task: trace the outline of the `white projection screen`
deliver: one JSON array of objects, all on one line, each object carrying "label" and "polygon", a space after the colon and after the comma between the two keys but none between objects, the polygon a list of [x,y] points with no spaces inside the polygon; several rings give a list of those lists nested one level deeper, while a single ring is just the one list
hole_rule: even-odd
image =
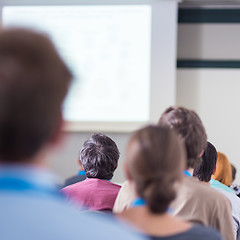
[{"label": "white projection screen", "polygon": [[64,129],[72,131],[131,131],[147,123],[156,121],[160,114],[166,107],[175,103],[175,77],[177,2],[169,0],[163,1],[159,0],[151,1],[85,1],[42,1],[38,0],[26,1],[9,1],[0,1],[2,23],[3,27],[25,27],[46,33],[51,38],[60,54],[71,70],[74,77],[73,82],[63,107],[63,114],[66,124]]}]

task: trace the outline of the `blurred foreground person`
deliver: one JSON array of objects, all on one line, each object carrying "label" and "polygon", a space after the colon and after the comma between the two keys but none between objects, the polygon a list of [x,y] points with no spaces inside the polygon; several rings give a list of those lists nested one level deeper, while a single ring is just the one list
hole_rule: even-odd
[{"label": "blurred foreground person", "polygon": [[177,240],[182,239],[187,240],[222,239],[220,234],[211,229],[206,227],[185,222],[171,215],[171,210],[169,206],[176,196],[176,191],[183,176],[182,172],[185,166],[185,153],[183,143],[172,130],[167,127],[153,126],[149,126],[136,132],[132,137],[127,148],[126,163],[126,174],[129,181],[133,183],[137,198],[133,202],[131,207],[119,214],[119,216],[135,225],[146,234],[150,236],[153,240],[157,239],[162,240],[166,239]]},{"label": "blurred foreground person", "polygon": [[115,239],[136,239],[140,238],[118,226],[112,220],[102,217],[79,212],[74,208],[68,206],[64,198],[56,189],[52,174],[45,169],[47,162],[44,156],[46,151],[58,143],[60,139],[60,131],[62,123],[62,115],[61,110],[63,100],[66,94],[72,77],[69,71],[59,56],[50,40],[43,35],[28,30],[18,29],[0,30],[0,213],[0,238],[6,240],[22,239],[27,240],[51,240],[56,239],[60,240],[73,239],[94,239],[111,240],[113,235]]},{"label": "blurred foreground person", "polygon": [[197,167],[194,171],[193,177],[194,176],[195,176],[201,181],[207,185],[212,187],[214,188],[223,194],[228,198],[231,203],[232,207],[232,215],[234,228],[236,239],[240,239],[240,200],[232,190],[225,185],[221,183],[216,180],[214,180],[214,184],[212,184],[212,179],[211,179],[216,170],[217,154],[216,148],[209,142],[208,141],[207,147],[202,157],[202,161],[201,165]]},{"label": "blurred foreground person", "polygon": [[[182,183],[177,190],[177,198],[171,203],[172,214],[180,217],[184,220],[197,223],[200,223],[206,226],[209,226],[219,231],[223,235],[224,239],[229,240],[235,239],[234,234],[230,203],[227,198],[217,191],[206,186],[205,186],[196,179],[192,177],[193,171],[195,167],[201,164],[201,157],[207,144],[207,136],[203,125],[198,115],[194,111],[181,107],[169,107],[162,115],[159,121],[159,125],[163,125],[173,129],[178,136],[183,139],[187,156],[186,166],[183,178]],[[120,212],[131,206],[131,203],[134,199],[134,186],[128,180],[120,190],[114,206],[114,212]]]},{"label": "blurred foreground person", "polygon": [[102,211],[112,211],[113,206],[120,188],[122,186],[112,183],[111,180],[118,165],[119,155],[119,151],[117,146],[115,142],[109,137],[103,134],[99,133],[95,133],[85,142],[81,150],[80,155],[80,159],[84,169],[86,173],[87,179],[83,181],[73,184],[62,189],[62,192],[67,195],[69,199],[83,205],[87,208],[91,210]]}]

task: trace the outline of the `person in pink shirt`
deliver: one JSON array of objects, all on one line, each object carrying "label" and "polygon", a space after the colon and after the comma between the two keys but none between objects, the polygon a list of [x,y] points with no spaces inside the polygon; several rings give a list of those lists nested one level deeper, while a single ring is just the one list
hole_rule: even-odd
[{"label": "person in pink shirt", "polygon": [[84,206],[88,209],[98,211],[112,211],[114,203],[121,186],[113,183],[110,181],[118,165],[119,156],[119,152],[118,148],[116,144],[112,139],[105,135],[100,133],[95,133],[84,143],[83,147],[80,152],[80,159],[83,167],[86,173],[87,180],[70,185],[66,187],[61,190],[69,199],[80,204]]}]

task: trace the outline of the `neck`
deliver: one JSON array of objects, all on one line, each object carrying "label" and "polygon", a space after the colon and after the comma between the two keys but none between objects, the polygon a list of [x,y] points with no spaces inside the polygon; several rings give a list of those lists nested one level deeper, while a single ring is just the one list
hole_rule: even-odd
[{"label": "neck", "polygon": [[209,182],[205,182],[203,181],[202,183],[208,186],[210,186],[210,180]]},{"label": "neck", "polygon": [[166,236],[184,231],[190,228],[191,224],[183,222],[175,217],[172,216],[166,212],[159,214],[155,214],[150,211],[147,206],[141,206],[139,207],[130,208],[117,215],[119,216],[119,217],[124,219],[132,224],[136,226],[140,229],[146,234],[150,235],[151,236]]},{"label": "neck", "polygon": [[194,169],[192,168],[188,168],[187,170],[191,175],[192,177],[193,175]]}]

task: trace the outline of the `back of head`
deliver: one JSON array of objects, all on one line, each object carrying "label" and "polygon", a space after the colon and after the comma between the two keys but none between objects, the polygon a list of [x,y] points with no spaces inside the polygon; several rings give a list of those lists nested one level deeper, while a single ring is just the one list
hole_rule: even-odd
[{"label": "back of head", "polygon": [[187,109],[183,107],[169,107],[161,116],[159,120],[159,125],[167,125],[174,129],[177,134],[183,139],[185,144],[187,156],[187,168],[194,168],[199,165],[200,165],[201,161],[201,157],[200,156],[202,152],[205,148],[207,144],[207,137],[205,129],[198,115],[194,111]]},{"label": "back of head", "polygon": [[232,164],[231,163],[232,175],[232,182],[235,180],[236,172],[237,171],[235,166]]},{"label": "back of head", "polygon": [[217,152],[217,159],[216,172],[213,176],[214,179],[219,181],[227,186],[230,186],[232,181],[232,175],[231,166],[229,161],[225,154],[221,153],[222,152]]},{"label": "back of head", "polygon": [[100,133],[95,133],[84,143],[83,147],[80,152],[80,160],[82,164],[88,178],[95,178],[111,180],[113,176],[113,174],[117,167],[119,158],[119,152],[118,148],[116,144],[112,139],[105,135]]},{"label": "back of head", "polygon": [[196,168],[195,169],[193,175],[194,176],[198,177],[199,180],[204,182],[208,182],[210,181],[216,165],[217,159],[217,152],[215,147],[209,142],[207,142],[207,148],[206,148],[202,157],[202,161],[201,165]]},{"label": "back of head", "polygon": [[31,161],[32,157],[38,152],[45,143],[55,135],[59,127],[61,119],[61,106],[71,80],[72,76],[51,42],[46,36],[29,30],[19,29],[0,30],[0,158],[2,162],[12,162]]},{"label": "back of head", "polygon": [[127,160],[126,164],[127,168],[128,178],[135,183],[137,194],[146,201],[148,207],[152,213],[165,213],[170,203],[176,197],[176,183],[181,179],[183,170],[185,166],[185,151],[182,142],[174,132],[167,127],[161,126],[148,126],[136,132],[132,137],[129,143],[126,156]]}]

